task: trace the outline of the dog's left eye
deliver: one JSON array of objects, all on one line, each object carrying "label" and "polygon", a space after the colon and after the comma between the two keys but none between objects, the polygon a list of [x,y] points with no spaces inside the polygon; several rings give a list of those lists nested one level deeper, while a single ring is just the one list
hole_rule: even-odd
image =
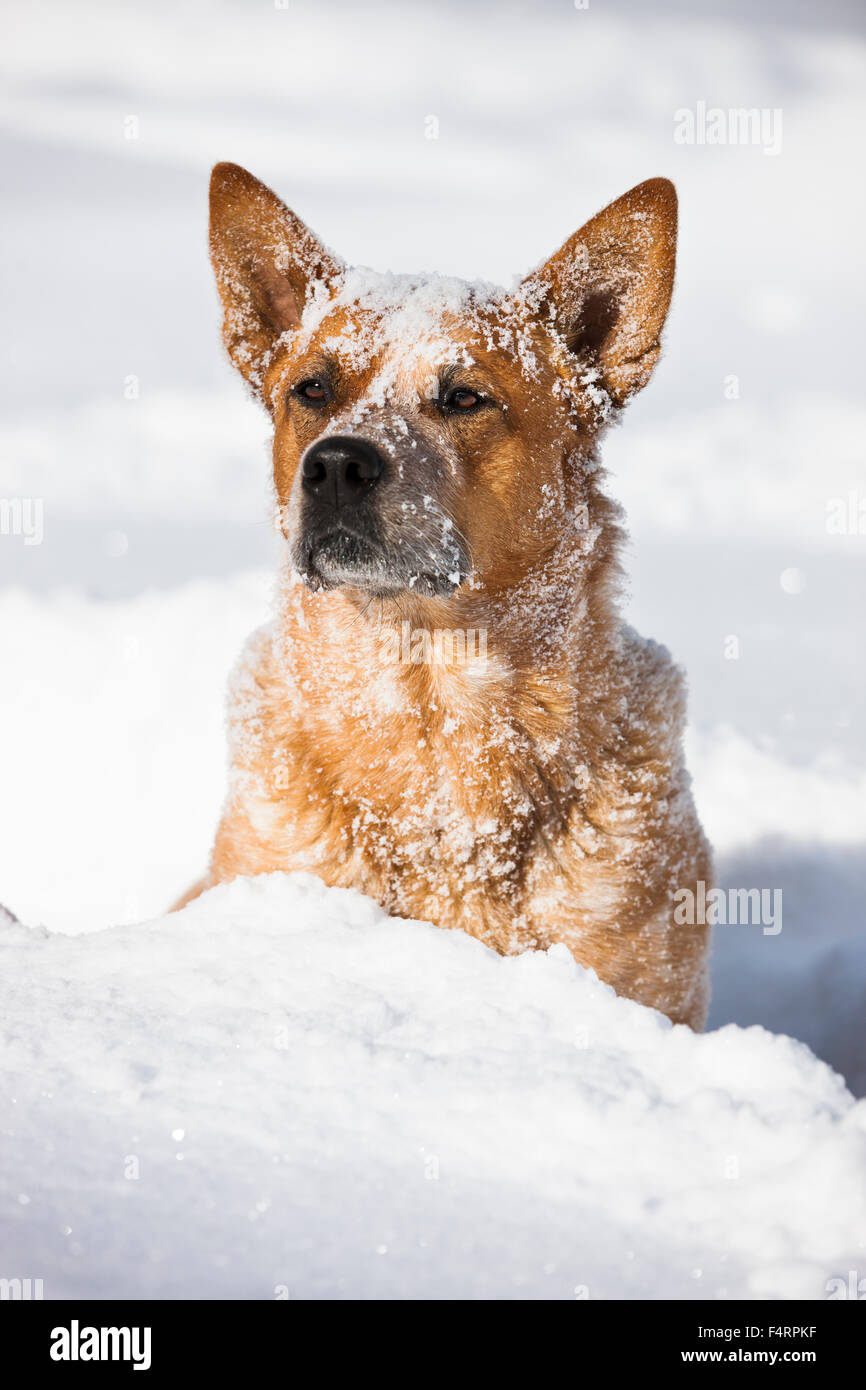
[{"label": "dog's left eye", "polygon": [[327,386],[320,378],[309,378],[302,381],[294,387],[294,393],[302,399],[314,403],[318,403],[327,399],[328,393]]},{"label": "dog's left eye", "polygon": [[455,413],[467,413],[478,407],[483,399],[480,394],[470,388],[460,387],[453,387],[446,394],[442,403],[444,408]]}]

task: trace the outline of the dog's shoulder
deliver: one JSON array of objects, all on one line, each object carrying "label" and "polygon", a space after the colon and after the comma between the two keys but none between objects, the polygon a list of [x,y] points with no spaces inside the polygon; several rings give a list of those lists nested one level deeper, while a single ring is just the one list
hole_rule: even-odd
[{"label": "dog's shoulder", "polygon": [[274,651],[277,634],[276,624],[272,621],[253,630],[246,639],[232,670],[229,681],[229,704],[234,711],[241,712],[245,704],[260,691],[274,664]]},{"label": "dog's shoulder", "polygon": [[233,667],[228,683],[227,722],[233,757],[244,756],[246,762],[254,747],[260,745],[266,733],[273,690],[278,672],[277,646],[278,634],[277,625],[271,621],[256,629],[248,636]]},{"label": "dog's shoulder", "polygon": [[665,733],[676,740],[680,737],[686,720],[687,689],[684,671],[675,661],[665,645],[640,634],[628,624],[622,624],[618,649],[618,675],[625,689],[630,725],[638,735],[642,728],[650,735]]}]

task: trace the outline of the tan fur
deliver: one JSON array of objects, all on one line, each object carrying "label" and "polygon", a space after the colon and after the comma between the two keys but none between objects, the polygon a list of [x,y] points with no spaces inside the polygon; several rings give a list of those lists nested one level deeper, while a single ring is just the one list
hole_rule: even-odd
[{"label": "tan fur", "polygon": [[[299,459],[321,432],[361,431],[425,484],[426,453],[449,464],[434,501],[467,545],[473,573],[446,598],[409,591],[378,598],[348,586],[312,592],[288,566],[281,580],[275,623],[252,637],[232,687],[231,785],[204,887],[241,875],[299,868],[371,895],[393,914],[462,929],[504,954],[561,943],[619,992],[699,1028],[707,1007],[707,928],[673,923],[673,894],[711,877],[710,856],[693,807],[680,747],[684,708],[683,681],[665,651],[625,628],[616,607],[618,513],[602,492],[595,446],[604,424],[650,376],[673,283],[677,200],[667,180],[651,180],[605,209],[517,290],[499,297],[469,296],[457,312],[449,295],[416,344],[394,326],[399,315],[341,293],[343,268],[272,193],[235,165],[213,171],[211,241],[230,354],[274,416],[274,481],[283,529],[292,543]],[[498,406],[466,419],[444,419],[426,384],[445,352]],[[487,656],[407,661],[405,634],[419,631],[486,632]],[[335,397],[326,415],[298,406],[289,388],[336,355]]]}]

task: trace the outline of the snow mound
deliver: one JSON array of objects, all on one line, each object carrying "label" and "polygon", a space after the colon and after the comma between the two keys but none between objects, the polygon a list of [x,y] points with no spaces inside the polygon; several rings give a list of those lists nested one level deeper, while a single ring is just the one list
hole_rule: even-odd
[{"label": "snow mound", "polygon": [[276,875],[217,887],[177,916],[75,936],[2,924],[4,1118],[0,1132],[4,1276],[43,1278],[46,1297],[627,1297],[826,1296],[826,1281],[862,1264],[866,1213],[866,1103],[854,1103],[840,1079],[801,1044],[753,1026],[699,1036],[615,995],[560,948],[504,960],[465,935],[388,917],[358,893],[326,888],[310,875]]}]

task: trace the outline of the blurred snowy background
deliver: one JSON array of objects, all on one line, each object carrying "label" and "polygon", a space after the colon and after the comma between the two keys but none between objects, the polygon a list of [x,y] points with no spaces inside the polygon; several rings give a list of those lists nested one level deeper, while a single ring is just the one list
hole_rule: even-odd
[{"label": "blurred snowy background", "polygon": [[[630,616],[641,631],[667,643],[687,670],[691,689],[690,755],[699,804],[726,885],[783,889],[784,929],[775,937],[749,926],[717,929],[713,1022],[760,1022],[803,1039],[866,1091],[864,596],[866,407],[862,404],[864,298],[862,140],[866,66],[862,7],[854,0],[642,4],[615,0],[422,4],[231,0],[7,4],[1,58],[3,342],[0,375],[0,498],[41,500],[45,537],[33,546],[9,524],[0,538],[0,898],[27,920],[71,932],[156,914],[203,869],[223,790],[223,681],[244,636],[266,611],[272,567],[266,420],[223,360],[206,246],[206,178],[215,160],[236,160],[268,182],[348,261],[397,270],[429,269],[509,282],[544,257],[603,204],[650,175],[673,177],[682,202],[678,281],[662,366],[605,448],[612,488],[630,515]],[[781,148],[675,143],[675,111],[698,106],[781,110]],[[835,500],[849,521],[827,529]]]}]

